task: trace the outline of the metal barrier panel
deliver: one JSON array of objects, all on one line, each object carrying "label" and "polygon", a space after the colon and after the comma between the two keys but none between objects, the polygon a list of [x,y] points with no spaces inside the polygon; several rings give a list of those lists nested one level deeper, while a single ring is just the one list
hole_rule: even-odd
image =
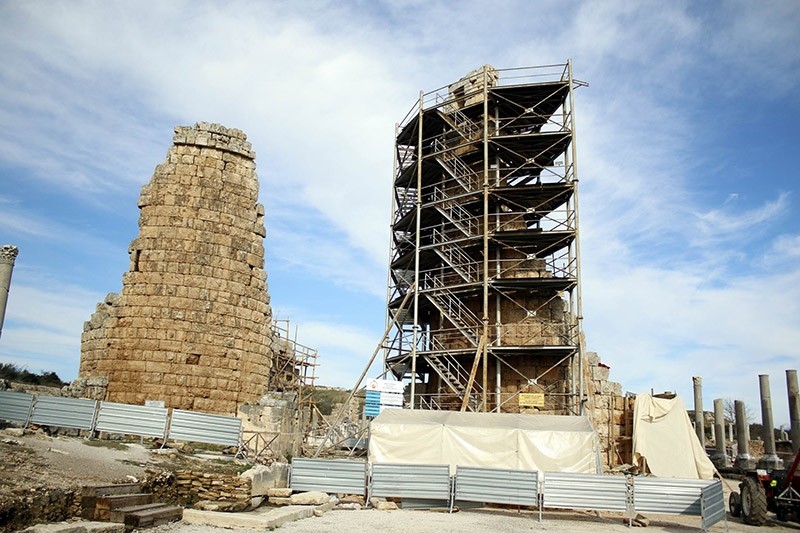
[{"label": "metal barrier panel", "polygon": [[492,469],[458,466],[455,484],[455,500],[505,504],[534,506],[538,506],[538,471],[528,471]]},{"label": "metal barrier panel", "polygon": [[290,486],[293,490],[304,491],[318,491],[336,494],[347,494],[366,495],[366,462],[354,460],[331,460],[294,458],[292,462]]},{"label": "metal barrier panel", "polygon": [[543,495],[543,504],[545,508],[559,508],[616,511],[625,512],[629,510],[628,505],[629,498],[628,481],[624,476],[556,472],[546,472],[544,476]]},{"label": "metal barrier panel", "polygon": [[93,400],[46,396],[38,395],[31,416],[31,423],[42,425],[81,429],[91,430],[94,420],[97,406],[97,402]]},{"label": "metal barrier panel", "polygon": [[634,511],[639,512],[648,512],[662,514],[688,515],[701,516],[701,490],[714,483],[714,481],[645,477],[634,477],[633,490]]},{"label": "metal barrier panel", "polygon": [[370,496],[411,498],[412,499],[439,500],[449,503],[450,499],[450,478],[448,465],[396,464],[373,464],[370,491]]},{"label": "metal barrier panel", "polygon": [[716,480],[716,482],[701,489],[701,503],[702,525],[703,530],[707,531],[709,527],[726,518],[726,513],[722,480]]},{"label": "metal barrier panel", "polygon": [[104,432],[163,438],[165,434],[167,418],[167,409],[162,407],[132,405],[126,404],[106,402],[100,402],[95,430]]},{"label": "metal barrier panel", "polygon": [[0,419],[27,424],[33,400],[33,396],[29,394],[17,392],[0,391]]},{"label": "metal barrier panel", "polygon": [[168,439],[232,446],[239,446],[241,438],[242,422],[240,418],[173,409],[168,434]]}]

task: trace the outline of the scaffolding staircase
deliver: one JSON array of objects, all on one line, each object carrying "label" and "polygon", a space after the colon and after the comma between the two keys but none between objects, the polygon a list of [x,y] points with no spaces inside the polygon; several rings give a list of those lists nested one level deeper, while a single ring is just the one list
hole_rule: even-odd
[{"label": "scaffolding staircase", "polygon": [[480,319],[468,307],[463,304],[459,298],[448,289],[438,277],[429,274],[425,276],[426,288],[434,289],[425,293],[428,297],[429,301],[437,308],[474,347],[478,347],[479,331],[482,325]]},{"label": "scaffolding staircase", "polygon": [[480,234],[480,227],[474,216],[466,209],[462,205],[450,200],[441,188],[435,187],[433,193],[433,199],[438,202],[434,206],[437,211],[466,237],[473,237]]},{"label": "scaffolding staircase", "polygon": [[[426,354],[424,357],[431,367],[440,377],[443,383],[462,400],[465,409],[475,410],[473,405],[469,405],[474,396],[479,397],[482,393],[482,388],[467,369],[462,366],[456,358],[448,354],[446,348],[433,336],[431,342],[432,353]],[[480,356],[481,345],[479,345],[476,353],[476,357]]]},{"label": "scaffolding staircase", "polygon": [[467,283],[475,283],[480,281],[480,273],[478,265],[473,258],[464,252],[462,248],[452,243],[445,240],[445,236],[441,231],[434,229],[432,235],[433,244],[437,245],[434,249],[438,256],[442,259]]}]

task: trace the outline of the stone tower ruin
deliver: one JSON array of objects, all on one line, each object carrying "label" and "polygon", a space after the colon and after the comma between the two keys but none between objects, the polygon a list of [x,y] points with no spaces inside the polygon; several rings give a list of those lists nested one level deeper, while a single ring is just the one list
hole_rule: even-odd
[{"label": "stone tower ruin", "polygon": [[165,162],[157,166],[151,181],[142,188],[138,204],[140,209],[139,234],[130,244],[130,270],[124,274],[121,294],[109,294],[83,328],[80,370],[80,378],[103,377],[109,379],[105,400],[134,404],[152,400],[162,400],[169,407],[235,415],[239,404],[257,401],[268,388],[272,359],[272,317],[264,267],[264,207],[258,203],[258,180],[255,171],[255,155],[243,131],[200,122],[193,127],[177,127]]}]

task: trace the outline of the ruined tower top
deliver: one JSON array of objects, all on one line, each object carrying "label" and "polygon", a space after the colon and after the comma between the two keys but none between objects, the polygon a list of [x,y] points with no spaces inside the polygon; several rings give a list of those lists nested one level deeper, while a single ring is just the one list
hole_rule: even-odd
[{"label": "ruined tower top", "polygon": [[0,248],[0,263],[14,264],[16,258],[19,252],[18,247],[11,245],[2,245]]}]

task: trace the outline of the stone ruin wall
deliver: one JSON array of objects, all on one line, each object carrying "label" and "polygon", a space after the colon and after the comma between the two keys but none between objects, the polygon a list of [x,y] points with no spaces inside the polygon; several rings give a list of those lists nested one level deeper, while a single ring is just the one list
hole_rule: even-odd
[{"label": "stone ruin wall", "polygon": [[130,270],[124,274],[121,294],[110,294],[83,327],[79,379],[104,376],[109,381],[105,400],[140,405],[146,400],[163,400],[168,407],[235,415],[239,404],[258,401],[268,388],[272,361],[272,317],[264,267],[264,207],[257,203],[258,181],[255,171],[255,155],[243,132],[200,122],[193,127],[177,127],[166,161],[156,167],[152,180],[141,189],[139,235],[130,245]]},{"label": "stone ruin wall", "polygon": [[624,395],[621,384],[617,382],[610,381],[610,367],[602,363],[597,353],[587,351],[584,370],[584,386],[588,399],[586,407],[593,424],[598,434],[601,457],[605,466],[610,467],[630,462],[632,438],[633,408],[632,397]]}]

